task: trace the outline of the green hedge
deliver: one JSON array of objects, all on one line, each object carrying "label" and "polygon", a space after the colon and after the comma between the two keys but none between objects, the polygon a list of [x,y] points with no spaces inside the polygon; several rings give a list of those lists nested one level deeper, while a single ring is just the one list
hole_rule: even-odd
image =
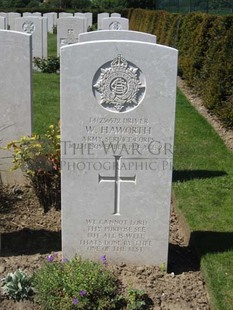
[{"label": "green hedge", "polygon": [[138,9],[129,11],[128,17],[130,18],[130,29],[155,34],[159,44],[164,44],[179,49],[179,75],[186,80],[188,84],[192,87],[202,96],[205,106],[213,113],[218,116],[225,126],[233,128],[233,15],[225,16],[212,15],[201,13],[192,13],[184,15],[178,14],[173,14],[163,11],[153,11]]}]

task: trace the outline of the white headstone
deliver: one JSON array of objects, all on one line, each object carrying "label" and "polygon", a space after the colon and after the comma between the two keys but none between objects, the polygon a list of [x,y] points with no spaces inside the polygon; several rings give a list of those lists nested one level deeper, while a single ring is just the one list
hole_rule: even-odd
[{"label": "white headstone", "polygon": [[[4,17],[6,20],[6,27],[7,27],[8,23],[8,13],[2,12],[0,12],[0,17]],[[7,29],[7,28],[1,28],[3,29]]]},{"label": "white headstone", "polygon": [[60,12],[59,14],[59,18],[69,17],[73,17],[73,14],[72,13]]},{"label": "white headstone", "polygon": [[57,13],[53,12],[49,12],[51,13],[47,13],[43,14],[43,17],[47,17],[48,19],[48,31],[49,33],[53,33],[54,29],[55,25],[56,27],[57,21]]},{"label": "white headstone", "polygon": [[129,28],[129,20],[125,18],[117,17],[111,17],[109,18],[103,18],[102,21],[102,30],[128,30]]},{"label": "white headstone", "polygon": [[43,47],[43,58],[47,59],[48,53],[48,18],[46,17],[41,17],[42,21],[43,29],[42,39]]},{"label": "white headstone", "polygon": [[[2,30],[0,33],[0,68],[1,76],[0,91],[1,95],[0,108],[1,111],[0,116],[0,148],[5,146],[11,141],[20,139],[23,136],[31,135],[32,131],[32,76],[31,61],[32,57],[31,52],[32,44],[30,35],[12,31],[6,31]],[[0,150],[0,182],[7,184],[15,184],[25,182],[25,179],[20,171],[13,172],[9,171],[12,166],[12,160],[11,153],[6,151]]]},{"label": "white headstone", "polygon": [[88,25],[86,26],[91,27],[93,24],[93,13],[89,12],[85,12],[87,13],[84,13],[88,20]]},{"label": "white headstone", "polygon": [[84,27],[84,20],[83,18],[73,17],[68,17],[66,18],[59,18],[57,22],[57,50],[58,56],[60,53],[60,48],[65,45],[73,44],[78,42],[78,35],[83,32],[85,32]]},{"label": "white headstone", "polygon": [[121,17],[121,14],[117,13],[113,13],[112,12],[111,17]]},{"label": "white headstone", "polygon": [[109,13],[103,12],[105,13],[99,13],[97,16],[97,28],[98,30],[102,30],[103,29],[102,26],[102,22],[103,18],[107,18],[109,17]]},{"label": "white headstone", "polygon": [[18,18],[15,19],[15,27],[16,31],[28,33],[32,35],[32,53],[33,57],[47,58],[47,36],[46,23],[45,18],[29,16],[28,17],[24,17]]},{"label": "white headstone", "polygon": [[42,16],[41,12],[33,12],[32,15],[34,16],[41,17]]},{"label": "white headstone", "polygon": [[25,17],[32,16],[32,13],[28,12],[24,12],[22,15],[22,17]]},{"label": "white headstone", "polygon": [[0,29],[5,30],[7,29],[6,18],[1,16],[0,17]]},{"label": "white headstone", "polygon": [[82,32],[86,32],[88,28],[88,18],[82,13],[75,13],[75,17],[78,18],[82,19],[83,24],[82,28]]},{"label": "white headstone", "polygon": [[11,30],[15,30],[15,20],[16,18],[20,18],[21,16],[21,14],[19,13],[13,12],[9,12],[8,15],[8,22],[10,29]]},{"label": "white headstone", "polygon": [[141,41],[145,42],[156,43],[156,36],[142,32],[132,31],[123,30],[119,31],[111,30],[102,30],[98,31],[93,31],[79,34],[79,40],[78,40],[80,43],[83,42],[99,40],[126,40]]},{"label": "white headstone", "polygon": [[115,263],[124,262],[134,264],[159,265],[167,263],[171,192],[175,110],[177,69],[177,50],[156,44],[131,41],[92,41],[61,48],[61,95],[62,157],[62,248],[64,257],[71,258],[76,254],[88,259],[98,259],[105,254],[108,260]]},{"label": "white headstone", "polygon": [[77,12],[73,14],[75,15],[73,16],[78,17],[85,17],[85,14],[80,12]]}]

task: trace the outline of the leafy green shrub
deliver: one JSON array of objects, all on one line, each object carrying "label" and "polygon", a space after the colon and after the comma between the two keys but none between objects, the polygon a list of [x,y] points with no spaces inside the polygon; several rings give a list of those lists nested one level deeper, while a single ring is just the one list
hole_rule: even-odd
[{"label": "leafy green shrub", "polygon": [[59,57],[48,57],[48,59],[38,58],[40,57],[34,57],[33,62],[34,60],[34,65],[38,68],[39,68],[40,71],[44,73],[56,73],[59,71],[60,67],[60,61]]},{"label": "leafy green shrub", "polygon": [[146,306],[145,298],[145,294],[143,290],[128,289],[128,303],[127,310],[140,310],[144,309],[144,306]]},{"label": "leafy green shrub", "polygon": [[108,268],[106,256],[102,256],[99,263],[87,260],[76,257],[71,260],[64,259],[60,262],[56,253],[48,256],[44,266],[36,271],[31,279],[35,289],[35,299],[42,307],[42,309],[51,310],[69,310],[74,309],[97,310],[105,310],[122,309],[135,310],[150,309],[148,296],[142,291],[129,288],[125,294],[122,293],[119,280]]},{"label": "leafy green shrub", "polygon": [[232,51],[233,33],[233,16],[220,16],[201,13],[192,13],[184,15],[178,14],[173,14],[162,11],[151,11],[139,9],[130,10],[130,30],[142,31],[156,35],[158,43],[162,44],[166,44],[179,50],[179,75],[186,80],[189,85],[202,96],[204,106],[217,116],[225,126],[232,128],[233,120],[232,104],[233,88],[232,80],[233,70],[233,55]]},{"label": "leafy green shrub", "polygon": [[30,137],[23,137],[19,140],[10,142],[7,146],[7,149],[13,149],[13,166],[12,171],[21,168],[30,181],[42,207],[44,208],[44,212],[48,212],[49,209],[54,206],[56,209],[60,209],[61,199],[60,170],[60,127],[58,126],[51,125],[44,136],[34,135]]},{"label": "leafy green shrub", "polygon": [[36,299],[46,310],[81,309],[94,309],[92,310],[103,309],[109,310],[115,308],[117,293],[117,279],[109,272],[101,264],[86,260],[82,260],[77,257],[69,261],[61,262],[53,260],[54,256],[49,255],[48,260],[42,268],[35,272],[33,278],[33,282],[36,293]]},{"label": "leafy green shrub", "polygon": [[6,275],[6,277],[2,279],[3,284],[2,285],[3,293],[10,299],[14,299],[12,300],[19,301],[25,299],[31,299],[34,292],[31,283],[31,278],[29,277],[23,272],[19,269],[14,272],[15,273],[10,273]]}]

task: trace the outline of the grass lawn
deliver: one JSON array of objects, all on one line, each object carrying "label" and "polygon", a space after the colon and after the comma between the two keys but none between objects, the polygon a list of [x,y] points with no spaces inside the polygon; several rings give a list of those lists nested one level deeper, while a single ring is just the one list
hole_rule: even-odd
[{"label": "grass lawn", "polygon": [[191,230],[191,239],[194,243],[201,257],[201,267],[206,279],[214,309],[228,310],[233,309],[233,223],[232,219],[233,213],[233,153],[226,148],[223,142],[219,137],[214,130],[198,112],[191,106],[182,93],[178,90],[177,101],[176,128],[174,158],[173,190],[175,195],[176,206],[182,211],[188,223]]},{"label": "grass lawn", "polygon": [[[214,310],[228,310],[233,309],[233,190],[233,153],[227,149],[223,142],[214,130],[207,122],[190,104],[178,89],[177,98],[177,105],[174,160],[173,189],[176,207],[180,209],[184,215],[191,230],[191,240],[196,247],[201,259],[201,268],[206,280]],[[59,74],[43,74],[38,72],[33,74],[34,96],[34,115],[35,132],[42,133],[53,123],[57,123],[59,116]],[[54,49],[55,35],[50,35],[49,40],[53,43],[50,53],[55,53]]]},{"label": "grass lawn", "polygon": [[33,72],[33,96],[34,108],[33,106],[34,111],[33,116],[34,114],[33,125],[34,129],[33,132],[39,134],[46,132],[50,124],[57,124],[60,118],[60,78],[59,74],[50,74],[37,72]]}]

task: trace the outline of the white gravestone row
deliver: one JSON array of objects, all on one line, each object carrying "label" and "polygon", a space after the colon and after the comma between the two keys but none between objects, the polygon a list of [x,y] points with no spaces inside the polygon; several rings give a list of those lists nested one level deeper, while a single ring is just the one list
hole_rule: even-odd
[{"label": "white gravestone row", "polygon": [[79,43],[88,41],[105,40],[126,40],[141,41],[145,42],[156,43],[156,36],[154,35],[149,34],[141,32],[134,31],[120,30],[122,31],[108,30],[101,30],[99,31],[95,31],[83,33],[79,34],[79,40],[78,38]]},{"label": "white gravestone row", "polygon": [[24,32],[32,35],[32,56],[34,57],[47,58],[47,43],[48,23],[48,19],[45,17],[40,17],[28,16],[26,17],[16,18],[15,21],[15,30],[20,32]]},{"label": "white gravestone row", "polygon": [[[2,30],[0,33],[0,72],[1,76],[0,91],[1,95],[0,108],[0,130],[1,134],[0,143],[0,147],[4,147],[13,140],[19,139],[23,136],[31,135],[32,131],[32,63],[31,61],[32,57],[31,52],[32,44],[31,35],[12,31]],[[10,171],[12,164],[12,160],[11,153],[6,151],[0,150],[0,183],[9,184],[21,184],[25,182],[25,180],[21,172],[18,170],[14,172]]]},{"label": "white gravestone row", "polygon": [[77,17],[65,17],[63,18],[59,18],[57,21],[57,51],[58,57],[60,54],[60,48],[65,45],[68,45],[73,44],[78,42],[78,38],[79,34],[87,31],[86,26],[86,19]]},{"label": "white gravestone row", "polygon": [[[0,12],[0,17],[4,17],[6,19],[6,25],[8,24],[8,14],[4,12]],[[7,28],[4,28],[4,29],[7,29]],[[7,26],[6,26],[7,27]]]},{"label": "white gravestone row", "polygon": [[116,41],[90,41],[61,48],[61,95],[62,153],[62,249],[64,258],[70,258],[77,254],[89,259],[98,259],[102,255],[106,255],[109,260],[115,263],[123,262],[128,263],[158,265],[167,263],[170,210],[174,131],[177,65],[177,50],[152,43],[126,40]]},{"label": "white gravestone row", "polygon": [[102,21],[102,30],[128,30],[129,28],[129,20],[125,18],[117,17],[110,17],[108,18],[103,18]]}]

